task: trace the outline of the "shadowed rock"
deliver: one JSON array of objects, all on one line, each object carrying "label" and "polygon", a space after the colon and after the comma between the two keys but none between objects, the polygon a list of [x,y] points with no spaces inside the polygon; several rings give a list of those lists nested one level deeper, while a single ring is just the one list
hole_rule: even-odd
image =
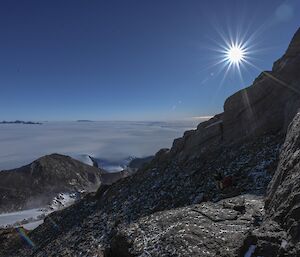
[{"label": "shadowed rock", "polygon": [[254,231],[255,239],[258,243],[257,254],[262,255],[275,256],[300,256],[300,113],[298,113],[289,127],[288,133],[280,155],[280,161],[277,169],[269,186],[266,202],[266,217],[262,228],[257,231]]}]

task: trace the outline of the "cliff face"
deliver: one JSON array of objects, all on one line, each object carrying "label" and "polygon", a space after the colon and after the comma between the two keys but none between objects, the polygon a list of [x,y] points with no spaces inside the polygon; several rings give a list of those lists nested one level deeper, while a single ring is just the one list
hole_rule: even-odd
[{"label": "cliff face", "polygon": [[46,204],[57,194],[61,192],[70,192],[84,189],[87,190],[96,190],[100,184],[100,173],[99,169],[86,165],[67,156],[56,154],[52,154],[38,159],[30,164],[17,169],[0,172],[0,211],[11,211],[26,208],[40,207],[44,204]]},{"label": "cliff face", "polygon": [[291,124],[290,124],[287,136],[282,148],[280,156],[280,161],[277,169],[273,177],[268,189],[266,203],[266,208],[268,216],[276,220],[283,222],[283,224],[287,224],[289,229],[293,222],[293,219],[299,223],[300,215],[294,212],[298,210],[296,203],[300,203],[300,113],[298,113]]},{"label": "cliff face", "polygon": [[[101,186],[96,195],[89,195],[78,203],[60,212],[52,213],[43,224],[28,234],[36,246],[27,248],[21,241],[12,241],[0,255],[5,256],[111,256],[125,257],[140,256],[242,256],[256,249],[254,255],[273,256],[293,256],[292,247],[299,244],[298,225],[298,138],[298,117],[291,127],[280,158],[278,154],[286,135],[287,127],[300,106],[300,97],[298,93],[300,89],[299,71],[300,63],[300,30],[298,30],[284,56],[275,63],[271,72],[264,72],[254,81],[253,85],[229,97],[224,106],[224,112],[201,124],[194,130],[185,132],[183,137],[175,140],[171,149],[161,149],[151,162],[131,176],[105,187]],[[231,186],[222,190],[218,187],[213,175],[217,173],[232,178]],[[273,179],[269,189],[265,215],[263,207],[264,201],[263,196],[274,173]],[[285,249],[285,255],[280,255],[279,249],[291,245]],[[291,191],[290,186],[296,193]]]},{"label": "cliff face", "polygon": [[214,145],[226,144],[272,133],[286,133],[286,129],[292,120],[300,106],[300,71],[299,73],[300,61],[299,53],[300,51],[300,29],[297,30],[285,54],[279,60],[274,63],[272,71],[268,71],[262,72],[258,78],[256,78],[252,85],[235,93],[226,100],[224,106],[224,112],[212,118],[211,120],[201,123],[196,130],[186,132],[183,138],[175,140],[171,152],[172,159],[176,155],[182,160],[201,153],[201,152]]},{"label": "cliff face", "polygon": [[233,140],[237,138],[255,135],[260,135],[267,133],[281,131],[286,132],[287,127],[295,115],[300,105],[300,88],[299,86],[300,76],[299,72],[300,62],[299,54],[300,50],[300,30],[298,30],[294,36],[285,54],[278,61],[274,63],[272,71],[266,72],[262,72],[260,76],[254,81],[253,85],[236,93],[227,99],[224,105],[224,113],[223,117],[224,125],[224,138],[227,140]]},{"label": "cliff face", "polygon": [[265,220],[261,228],[253,232],[254,238],[258,246],[256,253],[259,255],[280,256],[300,256],[300,113],[298,113],[289,127],[287,136],[281,151],[279,164],[268,189],[265,207],[266,209],[266,215]]}]

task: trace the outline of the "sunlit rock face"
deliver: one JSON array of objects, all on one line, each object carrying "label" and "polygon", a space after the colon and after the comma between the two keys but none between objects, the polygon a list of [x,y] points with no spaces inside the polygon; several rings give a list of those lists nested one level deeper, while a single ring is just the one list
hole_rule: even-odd
[{"label": "sunlit rock face", "polygon": [[21,209],[27,209],[39,207],[49,203],[58,193],[65,192],[74,192],[82,190],[90,191],[91,190],[96,190],[100,184],[100,170],[82,163],[67,156],[56,154],[46,156],[42,157],[30,164],[17,169],[0,172],[0,211],[15,211]]}]

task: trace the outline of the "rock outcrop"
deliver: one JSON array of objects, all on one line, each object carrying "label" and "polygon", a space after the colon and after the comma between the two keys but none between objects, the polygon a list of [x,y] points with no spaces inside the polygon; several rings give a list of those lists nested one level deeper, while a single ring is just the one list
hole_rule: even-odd
[{"label": "rock outcrop", "polygon": [[0,171],[0,211],[3,212],[12,211],[20,209],[39,207],[44,204],[48,204],[50,200],[59,193],[64,192],[74,192],[82,190],[91,191],[96,191],[100,183],[100,170],[82,163],[67,156],[56,154],[52,154],[40,158],[30,164],[17,169],[4,171]]},{"label": "rock outcrop", "polygon": [[116,182],[121,179],[125,178],[131,175],[131,172],[126,170],[122,170],[122,171],[115,172],[111,172],[103,171],[101,173],[101,185],[110,185]]},{"label": "rock outcrop", "polygon": [[121,227],[111,240],[111,248],[106,251],[108,257],[147,256],[159,257],[162,256],[178,256],[187,257],[194,256],[213,257],[238,256],[244,252],[243,242],[247,237],[249,232],[257,226],[257,220],[262,218],[263,214],[263,202],[262,198],[249,195],[245,195],[234,198],[223,200],[217,203],[205,203],[156,213],[142,218],[126,227]]},{"label": "rock outcrop", "polygon": [[298,113],[289,127],[288,133],[280,155],[280,162],[271,182],[268,189],[265,207],[266,209],[266,216],[262,227],[258,230],[253,232],[254,237],[254,241],[257,245],[256,255],[260,255],[277,257],[282,256],[300,256],[300,113]]},{"label": "rock outcrop", "polygon": [[[300,130],[298,131],[300,118],[297,116],[285,140],[287,128],[300,106],[300,74],[299,69],[300,65],[300,30],[298,30],[284,56],[274,64],[272,71],[263,73],[254,81],[253,85],[228,98],[224,106],[224,112],[199,125],[196,130],[186,131],[183,137],[175,140],[171,149],[164,149],[158,152],[152,161],[132,175],[99,189],[96,194],[90,194],[74,205],[64,210],[50,214],[42,225],[27,234],[35,246],[29,246],[26,242],[21,246],[14,240],[7,241],[5,250],[0,251],[0,256],[100,256],[117,257],[148,256],[234,256],[271,256],[299,256],[299,190],[298,163]],[[215,178],[215,173],[232,178],[232,184],[227,188],[220,188]],[[272,175],[266,205],[266,216],[263,209],[263,198]],[[278,154],[284,139],[285,143],[279,161]]]},{"label": "rock outcrop", "polygon": [[300,106],[300,74],[299,70],[300,64],[300,29],[297,30],[285,54],[279,60],[274,63],[272,71],[266,71],[262,72],[252,85],[235,93],[226,100],[224,106],[224,112],[203,123],[199,124],[196,130],[187,131],[182,138],[176,139],[170,152],[170,158],[179,157],[182,161],[199,154],[214,145],[226,144],[260,136],[267,134],[281,133],[285,134],[288,126],[292,120]]},{"label": "rock outcrop", "polygon": [[146,156],[148,157],[139,158],[135,158],[131,161],[130,162],[128,165],[128,169],[132,170],[134,171],[139,169],[142,168],[153,160],[154,156]]}]

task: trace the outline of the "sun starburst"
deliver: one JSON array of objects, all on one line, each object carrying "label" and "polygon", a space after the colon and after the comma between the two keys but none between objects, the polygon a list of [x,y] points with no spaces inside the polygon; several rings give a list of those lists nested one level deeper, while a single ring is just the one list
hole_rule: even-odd
[{"label": "sun starburst", "polygon": [[253,59],[253,55],[255,51],[252,37],[240,36],[232,37],[230,32],[228,36],[223,33],[219,33],[221,40],[214,40],[217,46],[217,47],[211,49],[215,51],[215,61],[208,67],[212,68],[216,66],[220,66],[215,73],[219,74],[223,74],[223,78],[221,82],[225,79],[229,72],[238,73],[241,78],[242,76],[242,70],[246,70],[248,66],[253,66],[251,59]]},{"label": "sun starburst", "polygon": [[241,47],[237,45],[232,45],[228,50],[227,48],[226,57],[227,59],[230,63],[235,64],[239,64],[245,60],[246,56],[245,57],[245,52],[244,48]]},{"label": "sun starburst", "polygon": [[225,46],[222,46],[221,55],[221,62],[223,62],[229,68],[237,68],[240,72],[240,67],[245,64],[249,62],[249,56],[250,50],[249,52],[249,47],[247,47],[247,42],[244,42],[237,39],[233,42],[225,42]]}]

